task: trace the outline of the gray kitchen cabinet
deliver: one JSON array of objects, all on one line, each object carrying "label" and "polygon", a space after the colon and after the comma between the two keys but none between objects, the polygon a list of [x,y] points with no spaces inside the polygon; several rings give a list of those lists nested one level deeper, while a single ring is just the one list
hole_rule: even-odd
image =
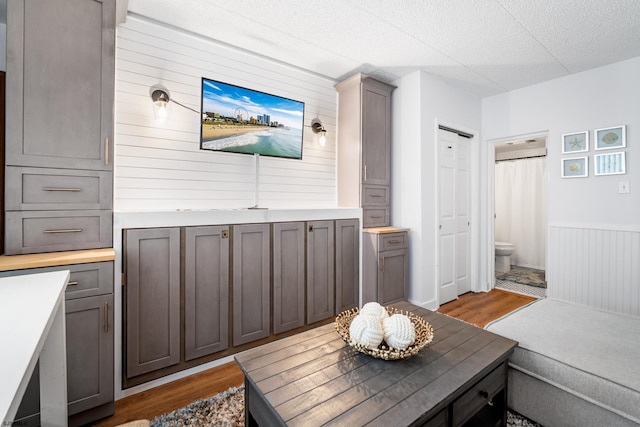
[{"label": "gray kitchen cabinet", "polygon": [[[65,294],[66,355],[67,359],[67,392],[69,425],[81,425],[114,414],[114,360],[113,355],[114,347],[113,262],[90,263],[3,272],[0,277],[40,273],[52,271],[70,270],[70,275]],[[36,368],[29,383],[16,417],[17,424],[29,426],[40,424],[39,374]]]},{"label": "gray kitchen cabinet", "polygon": [[206,226],[202,227],[185,227],[185,246],[184,268],[185,280],[185,305],[184,309],[185,327],[184,332],[185,360],[190,360],[227,349],[229,345],[228,332],[229,318],[229,226]]},{"label": "gray kitchen cabinet", "polygon": [[66,327],[68,378],[67,396],[69,403],[69,414],[73,415],[112,401],[114,392],[113,375],[113,357],[109,357],[113,352],[113,295],[102,295],[98,296],[82,298],[66,301]]},{"label": "gray kitchen cabinet", "polygon": [[390,225],[389,211],[391,124],[391,93],[395,87],[362,74],[356,74],[335,86],[339,94],[338,133],[338,206],[363,208],[363,227],[377,227]]},{"label": "gray kitchen cabinet", "polygon": [[305,225],[302,221],[289,223],[273,223],[273,333],[277,334],[305,325]]},{"label": "gray kitchen cabinet", "polygon": [[408,232],[404,229],[398,229],[391,227],[381,227],[383,228],[363,229],[363,303],[374,301],[384,305],[397,301],[408,299]]},{"label": "gray kitchen cabinet", "polygon": [[336,305],[336,314],[352,308],[359,307],[359,244],[360,228],[358,219],[335,220],[335,243],[336,293],[335,297]]},{"label": "gray kitchen cabinet", "polygon": [[113,121],[115,58],[115,0],[59,0],[37,1],[13,0],[7,3],[7,66],[5,152],[5,210],[5,254],[10,255],[112,247],[112,219]]},{"label": "gray kitchen cabinet", "polygon": [[180,355],[180,228],[131,229],[125,230],[124,238],[125,258],[125,308],[126,376],[130,378],[179,363]]},{"label": "gray kitchen cabinet", "polygon": [[334,221],[309,221],[307,225],[307,282],[306,286],[307,300],[307,325],[316,322],[335,316],[335,272],[334,231]]},{"label": "gray kitchen cabinet", "polygon": [[113,115],[115,60],[115,0],[57,0],[37,1],[13,0],[7,3],[7,81],[6,104],[6,165],[101,170],[113,170]]},{"label": "gray kitchen cabinet", "polygon": [[270,224],[244,224],[233,226],[232,273],[233,288],[232,325],[234,346],[245,344],[269,336],[270,332],[270,237]]}]

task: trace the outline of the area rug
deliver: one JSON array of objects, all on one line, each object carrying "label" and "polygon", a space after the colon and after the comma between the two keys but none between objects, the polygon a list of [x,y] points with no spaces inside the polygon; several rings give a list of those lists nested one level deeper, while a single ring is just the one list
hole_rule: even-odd
[{"label": "area rug", "polygon": [[545,278],[545,271],[530,268],[515,266],[511,266],[511,270],[509,272],[496,274],[496,279],[514,282],[521,284],[533,286],[542,288],[546,288],[547,286]]},{"label": "area rug", "polygon": [[[231,388],[212,397],[196,401],[183,408],[178,409],[170,413],[154,418],[151,422],[151,427],[157,427],[161,426],[176,427],[234,426],[244,426],[244,385],[236,388]],[[538,424],[534,423],[518,414],[508,411],[507,416],[507,427],[543,427]]]}]

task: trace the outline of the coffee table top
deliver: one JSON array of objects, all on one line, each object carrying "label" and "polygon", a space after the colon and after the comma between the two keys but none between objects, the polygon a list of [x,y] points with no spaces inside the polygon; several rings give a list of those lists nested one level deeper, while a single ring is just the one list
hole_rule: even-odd
[{"label": "coffee table top", "polygon": [[465,390],[508,358],[518,343],[448,316],[421,308],[406,302],[399,302],[391,305],[421,316],[434,327],[434,339],[431,345],[409,359],[394,361],[376,359],[358,352],[344,342],[331,324],[314,329],[237,354],[235,358],[245,375],[246,380],[258,393],[276,420],[291,426],[302,426],[330,424],[359,426],[367,424],[376,425],[409,425],[418,420],[426,421],[462,394]]}]

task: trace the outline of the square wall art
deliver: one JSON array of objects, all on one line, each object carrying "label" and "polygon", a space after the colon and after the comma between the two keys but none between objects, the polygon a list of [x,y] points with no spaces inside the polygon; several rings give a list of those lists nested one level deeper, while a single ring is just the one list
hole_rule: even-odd
[{"label": "square wall art", "polygon": [[595,150],[602,150],[626,147],[625,125],[607,128],[597,129],[594,131],[595,136]]},{"label": "square wall art", "polygon": [[562,178],[569,178],[588,177],[588,157],[575,157],[573,158],[568,158],[562,159],[562,165],[561,174]]}]

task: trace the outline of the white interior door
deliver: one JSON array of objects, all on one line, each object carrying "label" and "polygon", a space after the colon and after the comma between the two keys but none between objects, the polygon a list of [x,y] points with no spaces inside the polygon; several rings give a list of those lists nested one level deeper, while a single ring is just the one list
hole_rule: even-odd
[{"label": "white interior door", "polygon": [[439,304],[444,304],[471,290],[469,274],[470,255],[470,142],[468,138],[461,136],[456,133],[438,129],[439,175]]}]

